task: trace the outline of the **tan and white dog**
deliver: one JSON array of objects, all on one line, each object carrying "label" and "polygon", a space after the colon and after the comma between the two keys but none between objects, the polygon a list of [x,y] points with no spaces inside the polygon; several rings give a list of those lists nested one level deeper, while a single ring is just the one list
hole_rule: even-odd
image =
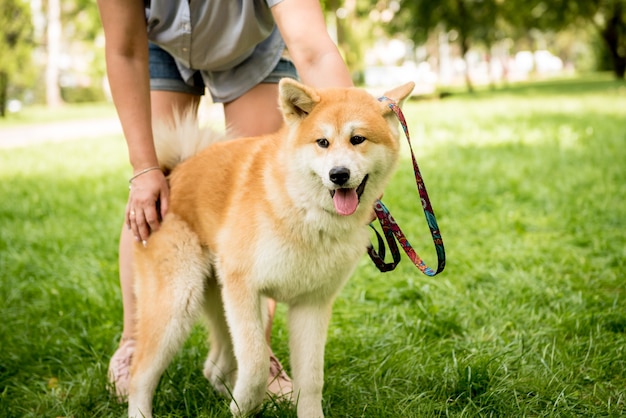
[{"label": "tan and white dog", "polygon": [[[280,106],[286,125],[276,134],[213,143],[195,155],[172,144],[191,144],[191,149],[215,135],[198,128],[194,118],[182,118],[174,128],[155,130],[155,138],[164,170],[170,170],[170,207],[159,231],[152,235],[146,248],[138,244],[134,253],[138,323],[137,344],[131,370],[129,413],[130,417],[151,417],[153,395],[162,373],[183,343],[195,321],[204,314],[209,322],[210,352],[203,371],[215,389],[231,397],[231,412],[237,417],[256,412],[264,398],[270,364],[265,337],[266,297],[288,304],[291,370],[298,417],[322,417],[324,349],[333,300],[364,254],[369,238],[368,225],[375,200],[381,196],[400,154],[398,122],[390,107],[357,88],[315,90],[285,78],[280,84]],[[409,83],[385,94],[399,103],[409,95],[415,85]]]}]

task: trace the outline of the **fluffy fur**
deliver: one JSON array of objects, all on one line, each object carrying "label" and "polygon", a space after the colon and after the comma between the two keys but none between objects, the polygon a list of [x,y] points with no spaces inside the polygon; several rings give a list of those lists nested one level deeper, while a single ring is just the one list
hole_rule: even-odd
[{"label": "fluffy fur", "polygon": [[[322,417],[324,347],[333,300],[354,270],[368,243],[367,225],[375,200],[383,193],[399,155],[397,120],[388,107],[360,89],[314,90],[289,79],[280,82],[280,105],[286,125],[273,135],[215,142],[196,154],[200,143],[213,142],[213,134],[198,128],[195,120],[188,116],[179,119],[174,129],[156,129],[160,160],[170,173],[170,207],[160,230],[152,235],[146,248],[137,244],[134,255],[137,304],[137,345],[131,369],[129,412],[130,417],[152,416],[152,397],[160,377],[199,316],[207,317],[210,334],[210,352],[203,371],[215,389],[231,397],[231,410],[237,417],[255,412],[264,399],[269,367],[269,357],[264,335],[268,297],[287,304],[293,386],[298,417]],[[406,98],[414,86],[410,83],[385,94],[398,102]]]}]

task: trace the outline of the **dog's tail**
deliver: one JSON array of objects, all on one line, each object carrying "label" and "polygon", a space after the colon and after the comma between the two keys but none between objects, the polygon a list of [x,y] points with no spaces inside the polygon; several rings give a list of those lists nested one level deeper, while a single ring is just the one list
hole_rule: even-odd
[{"label": "dog's tail", "polygon": [[226,139],[226,135],[217,132],[209,128],[200,128],[195,112],[189,111],[181,113],[175,110],[173,119],[173,123],[156,122],[153,127],[153,134],[156,152],[160,166],[164,173],[169,173],[177,165],[188,158],[196,154],[213,143]]}]

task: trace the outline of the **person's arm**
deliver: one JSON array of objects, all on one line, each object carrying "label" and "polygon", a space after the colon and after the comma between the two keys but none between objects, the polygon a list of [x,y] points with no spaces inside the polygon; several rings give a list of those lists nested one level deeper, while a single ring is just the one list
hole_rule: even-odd
[{"label": "person's arm", "polygon": [[[151,167],[158,167],[158,163],[152,136],[148,57],[148,43],[145,18],[144,3],[139,0],[97,0],[106,40],[105,51],[108,78],[114,103],[117,110],[127,143],[130,162],[135,175]],[[131,228],[136,239],[144,241],[148,238],[150,231],[159,228],[159,215],[164,214],[167,209],[167,199],[169,191],[164,177],[160,170],[150,170],[133,179],[126,214],[126,224]],[[160,199],[161,214],[157,213],[156,203]]]},{"label": "person's arm", "polygon": [[349,71],[336,46],[328,34],[319,0],[284,0],[271,8],[276,23],[287,46],[291,58],[292,58],[302,82],[315,88],[332,87],[352,87],[353,83]]}]

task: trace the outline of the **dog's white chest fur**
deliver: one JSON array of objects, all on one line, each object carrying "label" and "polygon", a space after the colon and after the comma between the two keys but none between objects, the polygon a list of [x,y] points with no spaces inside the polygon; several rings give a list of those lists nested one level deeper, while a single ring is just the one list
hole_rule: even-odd
[{"label": "dog's white chest fur", "polygon": [[306,237],[297,244],[283,241],[278,237],[269,234],[257,246],[254,257],[253,276],[260,292],[281,302],[293,302],[311,297],[328,296],[336,293],[346,281],[365,252],[367,241],[367,235],[366,226],[347,232],[343,234],[332,234],[322,231],[317,232],[315,237]]}]

